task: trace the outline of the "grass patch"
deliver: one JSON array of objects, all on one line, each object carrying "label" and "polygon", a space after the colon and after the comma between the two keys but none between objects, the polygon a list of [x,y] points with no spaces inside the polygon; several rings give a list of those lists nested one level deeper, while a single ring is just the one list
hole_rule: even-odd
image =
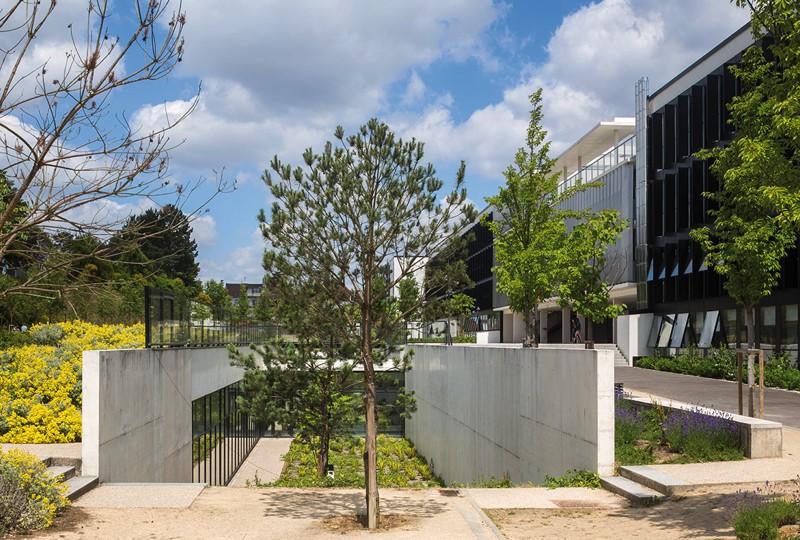
[{"label": "grass patch", "polygon": [[592,472],[572,469],[566,472],[563,476],[557,477],[552,477],[548,475],[545,478],[545,486],[550,489],[566,487],[601,488],[599,474]]},{"label": "grass patch", "polygon": [[744,540],[769,540],[779,538],[779,529],[784,526],[800,524],[800,502],[783,500],[774,500],[754,505],[743,505],[737,511],[734,517],[733,527],[738,538]]},{"label": "grass patch", "polygon": [[[280,478],[269,486],[276,487],[365,487],[363,464],[364,438],[335,438],[331,443],[329,461],[334,467],[334,478],[320,477],[316,475],[316,459],[312,448],[296,439],[292,442],[288,453],[284,456],[285,466]],[[407,439],[379,434],[377,443],[378,447],[378,482],[381,487],[440,487],[444,484],[436,477],[424,459],[416,453],[414,446]]]}]

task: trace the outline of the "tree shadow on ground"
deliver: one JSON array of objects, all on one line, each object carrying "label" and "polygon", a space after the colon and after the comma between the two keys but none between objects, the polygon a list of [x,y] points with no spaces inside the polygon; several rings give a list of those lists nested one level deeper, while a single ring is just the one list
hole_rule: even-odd
[{"label": "tree shadow on ground", "polygon": [[[264,516],[287,517],[297,519],[322,519],[338,516],[358,514],[365,509],[363,492],[332,490],[262,491],[260,499],[265,506]],[[422,491],[416,492],[410,491],[406,493],[393,493],[381,496],[380,507],[382,512],[416,518],[431,518],[448,510],[448,505],[435,494]]]},{"label": "tree shadow on ground", "polygon": [[52,528],[34,532],[33,534],[40,534],[52,532],[64,533],[82,531],[89,523],[90,519],[90,515],[85,509],[73,506],[68,506],[60,516],[56,516]]},{"label": "tree shadow on ground", "polygon": [[609,513],[610,516],[644,521],[653,528],[674,533],[679,531],[688,536],[718,537],[731,535],[731,525],[737,507],[745,501],[754,503],[762,497],[751,492],[747,494],[732,492],[730,493],[714,493],[696,494],[685,497],[677,497],[651,507],[625,507]]}]

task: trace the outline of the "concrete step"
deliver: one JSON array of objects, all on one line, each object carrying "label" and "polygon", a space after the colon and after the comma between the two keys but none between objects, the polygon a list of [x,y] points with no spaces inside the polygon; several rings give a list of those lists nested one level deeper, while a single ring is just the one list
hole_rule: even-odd
[{"label": "concrete step", "polygon": [[616,344],[596,343],[594,348],[601,350],[611,350],[614,352],[615,366],[618,367],[625,367],[629,366],[628,360],[625,357],[621,352]]},{"label": "concrete step", "polygon": [[74,476],[66,481],[67,489],[66,497],[70,500],[73,501],[98,485],[98,476]]},{"label": "concrete step", "polygon": [[60,477],[63,482],[75,476],[76,474],[76,467],[69,465],[52,465],[47,467],[47,471],[54,477]]},{"label": "concrete step", "polygon": [[684,482],[650,466],[623,466],[619,468],[619,474],[623,477],[641,484],[668,496],[675,495],[680,495],[690,487]]},{"label": "concrete step", "polygon": [[630,500],[634,505],[641,506],[648,506],[656,504],[666,499],[666,495],[641,484],[620,476],[613,476],[611,477],[601,477],[601,484],[605,489]]}]

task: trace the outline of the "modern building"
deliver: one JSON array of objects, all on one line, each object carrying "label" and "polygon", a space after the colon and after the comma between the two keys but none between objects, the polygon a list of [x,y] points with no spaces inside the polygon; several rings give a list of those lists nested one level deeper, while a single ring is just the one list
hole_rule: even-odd
[{"label": "modern building", "polygon": [[251,308],[255,307],[259,297],[262,293],[263,288],[263,284],[259,283],[226,283],[225,286],[228,293],[235,303],[239,297],[243,288],[244,288],[249,305]]},{"label": "modern building", "polygon": [[[637,155],[637,166],[644,181],[637,183],[636,198],[646,202],[646,211],[642,217],[637,235],[639,296],[636,309],[655,313],[647,345],[652,348],[710,347],[716,345],[742,346],[747,344],[747,332],[743,313],[725,292],[723,280],[705,265],[703,250],[688,236],[691,230],[709,223],[708,211],[714,209],[714,203],[702,196],[702,192],[712,192],[718,188],[718,182],[709,171],[708,161],[693,157],[698,150],[726,144],[734,137],[727,106],[741,91],[739,82],[729,69],[754,42],[748,25],[736,32],[665,85],[649,95],[638,114],[646,133],[646,155]],[[784,261],[780,283],[773,294],[763,300],[756,313],[756,344],[769,351],[785,351],[796,357],[798,338],[798,306],[800,300],[798,251],[794,249]]]},{"label": "modern building", "polygon": [[[612,284],[612,301],[627,305],[626,315],[598,325],[582,320],[585,335],[589,332],[597,343],[614,343],[627,359],[651,353],[655,349],[670,351],[685,347],[740,346],[747,343],[744,315],[726,293],[721,278],[704,264],[702,248],[688,236],[691,229],[708,224],[713,203],[702,195],[719,187],[706,162],[693,156],[698,150],[728,143],[733,136],[727,106],[742,89],[729,69],[754,42],[749,25],[743,27],[652,94],[648,94],[647,78],[635,83],[636,117],[600,122],[560,155],[556,167],[562,172],[562,186],[598,179],[604,186],[577,194],[564,206],[573,209],[616,208],[630,225],[609,252],[605,278]],[[472,237],[467,258],[468,270],[476,286],[468,291],[477,301],[476,320],[489,321],[477,332],[480,341],[520,342],[524,334],[522,318],[510,310],[506,298],[498,292],[491,268],[495,263],[491,232],[479,221],[468,230]],[[755,343],[768,350],[784,351],[796,357],[798,348],[800,291],[798,250],[792,251],[785,261],[779,287],[758,307]],[[569,311],[550,301],[542,305],[540,336],[543,343],[569,343]],[[481,213],[488,219],[499,219],[491,206]]]}]

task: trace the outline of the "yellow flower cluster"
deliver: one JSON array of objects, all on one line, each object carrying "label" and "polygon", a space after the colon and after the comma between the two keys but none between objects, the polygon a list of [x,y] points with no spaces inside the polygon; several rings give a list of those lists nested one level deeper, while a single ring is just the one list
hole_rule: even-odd
[{"label": "yellow flower cluster", "polygon": [[82,354],[83,350],[134,348],[144,347],[144,325],[96,325],[79,321],[73,321],[51,325],[34,325],[29,331],[33,342],[52,342],[52,344],[33,344],[11,347],[0,351],[0,442],[15,443],[61,443],[79,441],[81,434],[81,376]]},{"label": "yellow flower cluster", "polygon": [[22,533],[49,527],[57,513],[70,503],[65,496],[66,485],[49,474],[44,463],[38,458],[18,450],[0,451],[0,485],[4,486],[5,496],[0,501],[0,535],[12,532]]}]

